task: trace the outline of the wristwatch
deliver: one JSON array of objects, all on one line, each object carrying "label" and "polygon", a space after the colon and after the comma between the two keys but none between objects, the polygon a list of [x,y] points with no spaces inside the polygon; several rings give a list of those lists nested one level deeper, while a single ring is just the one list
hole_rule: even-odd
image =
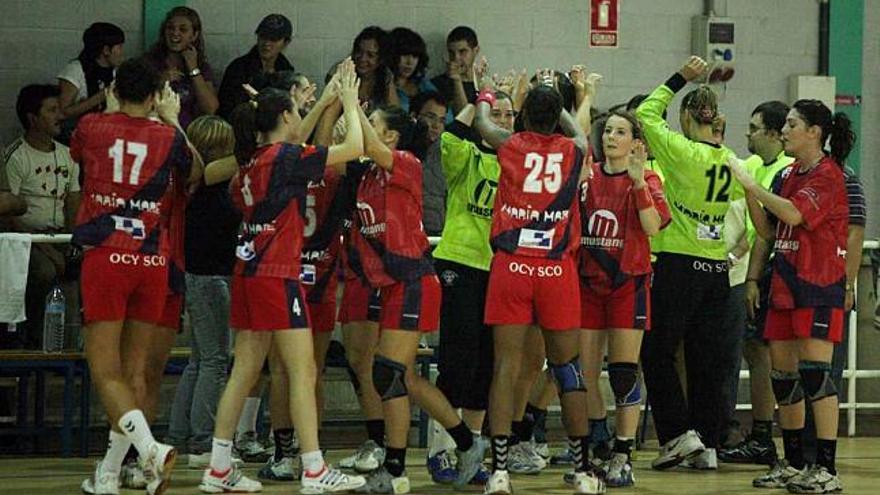
[{"label": "wristwatch", "polygon": [[197,67],[187,73],[187,76],[191,78],[197,77],[198,76],[202,74],[201,70]]}]

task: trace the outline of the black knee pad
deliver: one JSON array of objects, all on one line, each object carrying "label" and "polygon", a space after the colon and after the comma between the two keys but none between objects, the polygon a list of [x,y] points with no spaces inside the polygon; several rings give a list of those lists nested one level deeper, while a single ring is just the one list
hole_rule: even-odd
[{"label": "black knee pad", "polygon": [[831,377],[831,363],[814,361],[802,361],[799,365],[799,373],[803,383],[803,387],[807,398],[812,402],[817,401],[830,396],[837,396],[838,392],[836,386]]},{"label": "black knee pad", "polygon": [[571,392],[586,391],[586,388],[580,366],[579,356],[576,356],[567,363],[557,365],[548,362],[548,366],[558,387],[560,395]]},{"label": "black knee pad", "polygon": [[384,402],[386,401],[406,396],[408,393],[405,381],[406,367],[404,364],[377,355],[374,359],[372,372],[373,384],[378,394]]},{"label": "black knee pad", "polygon": [[610,385],[614,393],[616,406],[621,407],[636,405],[640,404],[642,399],[641,388],[638,378],[638,365],[635,363],[628,363],[617,362],[608,364],[608,372]]},{"label": "black knee pad", "polygon": [[801,376],[798,372],[783,371],[772,368],[770,375],[773,391],[777,402],[780,406],[784,406],[796,404],[804,399],[804,390],[801,381]]}]

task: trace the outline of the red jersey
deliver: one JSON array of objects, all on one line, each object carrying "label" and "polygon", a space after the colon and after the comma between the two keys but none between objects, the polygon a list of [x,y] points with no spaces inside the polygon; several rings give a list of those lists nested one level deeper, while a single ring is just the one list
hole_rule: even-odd
[{"label": "red jersey", "polygon": [[[632,180],[625,171],[614,174],[605,173],[601,163],[594,163],[588,186],[581,198],[581,249],[579,253],[580,275],[590,288],[599,293],[608,293],[626,283],[630,277],[651,272],[649,239],[642,227],[636,203]],[[653,199],[655,207],[660,216],[663,228],[670,222],[670,214],[663,192],[661,180],[656,173],[646,169],[645,174],[646,186]]]},{"label": "red jersey", "polygon": [[167,255],[169,250],[166,228],[170,208],[168,190],[173,181],[182,181],[189,175],[192,157],[183,134],[175,128],[150,119],[131,117],[123,113],[104,114],[92,113],[81,118],[71,140],[70,152],[73,159],[79,162],[84,173],[83,193],[72,241],[80,246],[107,247],[149,254]]},{"label": "red jersey", "polygon": [[393,151],[393,170],[388,171],[374,164],[363,176],[357,191],[357,209],[352,228],[353,251],[349,253],[349,263],[352,267],[361,266],[370,286],[377,288],[388,286],[400,281],[407,282],[413,281],[433,272],[433,266],[430,259],[428,240],[422,225],[422,171],[420,161],[412,154],[406,151]]},{"label": "red jersey", "polygon": [[794,227],[777,220],[771,288],[771,303],[773,308],[784,309],[811,307],[843,307],[845,298],[845,260],[847,244],[849,207],[843,171],[831,157],[825,157],[812,169],[805,173],[800,172],[801,165],[797,162],[782,171],[779,195],[790,200],[802,215],[804,223]]},{"label": "red jersey", "polygon": [[578,213],[578,195],[580,176],[585,154],[570,139],[560,135],[544,135],[532,132],[520,132],[515,134],[500,147],[497,156],[501,168],[492,221],[491,242],[493,250],[501,250],[511,254],[552,259],[560,259],[574,253],[577,246],[580,229]]},{"label": "red jersey", "polygon": [[230,183],[230,193],[234,204],[242,213],[241,229],[236,253],[237,257],[234,274],[246,276],[276,277],[299,280],[300,275],[300,259],[306,223],[306,200],[309,182],[319,182],[324,174],[327,157],[327,148],[322,146],[303,146],[286,143],[276,143],[258,149],[248,164],[242,168]]}]

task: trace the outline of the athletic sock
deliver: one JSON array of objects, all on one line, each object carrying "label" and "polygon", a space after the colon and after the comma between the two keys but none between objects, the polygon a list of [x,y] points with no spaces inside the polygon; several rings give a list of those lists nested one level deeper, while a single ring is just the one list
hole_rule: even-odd
[{"label": "athletic sock", "polygon": [[148,453],[149,448],[155,441],[145,417],[142,411],[138,409],[134,409],[127,412],[120,418],[118,424],[120,428],[138,451],[141,456],[146,458]]},{"label": "athletic sock", "polygon": [[301,458],[303,469],[303,471],[313,477],[321,472],[325,466],[322,451],[319,449],[314,451],[302,453]]},{"label": "athletic sock", "polygon": [[525,439],[521,438],[518,433],[523,429],[522,422],[521,420],[514,420],[511,424],[511,431],[512,433],[509,440],[509,445],[514,446],[518,444]]},{"label": "athletic sock", "polygon": [[534,425],[533,419],[530,415],[526,414],[522,420],[514,422],[512,425],[513,431],[520,442],[528,442],[532,440]]},{"label": "athletic sock", "polygon": [[385,426],[384,419],[373,419],[365,421],[365,424],[369,440],[371,440],[381,447],[384,446]]},{"label": "athletic sock", "polygon": [[493,471],[507,471],[508,450],[509,446],[510,436],[506,435],[492,436]]},{"label": "athletic sock", "polygon": [[628,460],[631,456],[633,447],[634,439],[632,438],[628,438],[616,437],[614,444],[614,453],[621,453],[626,455]]},{"label": "athletic sock", "polygon": [[470,449],[474,442],[473,435],[465,423],[462,420],[459,424],[446,430],[455,442],[457,450],[462,451],[466,451]]},{"label": "athletic sock", "polygon": [[773,423],[772,421],[754,420],[752,426],[751,437],[761,443],[768,443],[772,441],[772,427]]},{"label": "athletic sock", "polygon": [[547,443],[546,436],[546,421],[547,409],[541,409],[531,404],[527,404],[526,413],[526,417],[530,416],[533,424],[533,435],[536,443]]},{"label": "athletic sock", "polygon": [[835,439],[830,440],[822,439],[817,439],[816,462],[819,465],[824,467],[832,474],[837,474],[835,464],[837,440]]},{"label": "athletic sock", "polygon": [[406,452],[406,448],[398,448],[386,447],[386,454],[384,462],[385,469],[395,478],[402,476],[405,470]]},{"label": "athletic sock", "polygon": [[804,468],[805,464],[803,443],[803,439],[804,428],[790,430],[782,429],[783,436],[784,452],[785,458],[791,466],[799,470]]},{"label": "athletic sock", "polygon": [[103,471],[111,473],[119,474],[123,463],[133,443],[123,434],[111,430],[109,434],[108,448],[102,461],[102,467]]},{"label": "athletic sock", "polygon": [[232,453],[233,441],[220,439],[215,437],[212,441],[212,445],[210,467],[214,473],[222,475],[229,471],[232,466]]},{"label": "athletic sock", "polygon": [[275,447],[274,458],[275,462],[280,462],[283,457],[293,457],[295,454],[295,450],[293,447],[293,441],[294,431],[292,428],[274,429],[273,434],[275,442]]},{"label": "athletic sock", "polygon": [[576,471],[583,472],[589,471],[590,465],[587,454],[588,450],[589,436],[569,436],[569,450],[572,454]]},{"label": "athletic sock", "polygon": [[237,427],[237,431],[238,435],[256,431],[256,427],[257,417],[261,401],[260,397],[248,397],[245,401]]}]

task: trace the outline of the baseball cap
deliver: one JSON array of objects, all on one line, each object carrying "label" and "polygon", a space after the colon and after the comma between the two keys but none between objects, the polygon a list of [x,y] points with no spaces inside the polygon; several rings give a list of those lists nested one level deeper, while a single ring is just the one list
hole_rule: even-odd
[{"label": "baseball cap", "polygon": [[291,39],[293,29],[291,21],[285,16],[281,14],[270,14],[263,18],[256,29],[255,34],[261,37],[273,40],[286,39]]}]

